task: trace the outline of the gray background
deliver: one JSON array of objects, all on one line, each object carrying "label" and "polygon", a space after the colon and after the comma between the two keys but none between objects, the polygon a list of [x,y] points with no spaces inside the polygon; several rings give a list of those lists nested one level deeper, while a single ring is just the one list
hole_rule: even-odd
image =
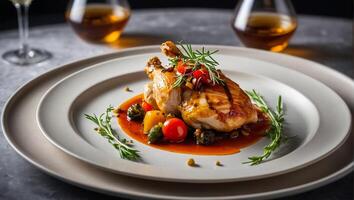
[{"label": "gray background", "polygon": [[[191,9],[175,10],[171,9],[163,10],[145,10],[135,11],[119,43],[112,46],[95,45],[86,43],[79,39],[66,24],[37,27],[32,29],[30,35],[30,42],[32,46],[44,48],[52,52],[54,57],[48,61],[34,66],[24,67],[17,67],[0,61],[0,109],[2,110],[6,101],[16,89],[26,82],[44,72],[66,63],[96,55],[117,51],[123,48],[160,43],[167,39],[177,41],[182,40],[189,43],[202,44],[215,44],[237,46],[242,45],[231,29],[230,22],[232,14],[229,10]],[[337,70],[353,78],[352,21],[338,18],[299,16],[299,26],[288,48],[283,53],[297,56],[319,62]],[[0,199],[114,199],[111,197],[81,189],[60,181],[44,174],[21,158],[6,142],[4,136],[0,133]],[[321,199],[325,200],[336,199],[353,199],[353,173],[336,182],[309,192],[286,198],[287,199]],[[18,38],[16,31],[2,31],[0,35],[0,54],[6,51],[17,47]]]}]

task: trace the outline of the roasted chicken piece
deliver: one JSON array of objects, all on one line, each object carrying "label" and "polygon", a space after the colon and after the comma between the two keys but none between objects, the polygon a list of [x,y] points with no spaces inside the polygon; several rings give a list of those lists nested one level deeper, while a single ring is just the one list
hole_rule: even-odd
[{"label": "roasted chicken piece", "polygon": [[182,55],[181,54],[181,53],[177,46],[171,41],[167,41],[163,43],[162,43],[160,48],[163,54],[167,56],[168,57],[174,58],[174,57]]},{"label": "roasted chicken piece", "polygon": [[157,57],[152,57],[148,62],[145,68],[145,72],[146,72],[148,76],[152,81],[145,86],[144,91],[144,100],[149,103],[153,105],[158,107],[161,111],[165,113],[169,113],[178,114],[179,112],[179,106],[181,102],[181,88],[173,88],[173,84],[176,80],[176,76],[175,72],[169,72],[167,71],[163,72],[163,68],[160,61]]},{"label": "roasted chicken piece", "polygon": [[[155,105],[161,110],[166,113],[180,114],[185,122],[189,125],[195,128],[213,129],[222,132],[229,132],[238,128],[248,123],[257,122],[257,108],[251,102],[248,96],[239,86],[239,85],[228,78],[219,71],[220,76],[224,81],[224,85],[206,85],[199,90],[189,89],[185,87],[179,87],[173,88],[173,85],[176,80],[176,72],[173,70],[168,71],[164,70],[159,59],[156,57],[150,59],[145,69],[146,72],[152,81],[146,85],[144,95],[145,101]],[[167,41],[161,45],[161,50],[164,55],[175,58],[181,55],[181,52],[173,42]]]},{"label": "roasted chicken piece", "polygon": [[257,121],[257,110],[243,90],[237,84],[220,73],[225,82],[225,86],[219,85],[206,87],[201,91],[188,90],[183,93],[182,105],[180,110],[184,121],[191,126],[195,128],[213,129],[222,132],[229,132],[238,128],[245,124]]}]

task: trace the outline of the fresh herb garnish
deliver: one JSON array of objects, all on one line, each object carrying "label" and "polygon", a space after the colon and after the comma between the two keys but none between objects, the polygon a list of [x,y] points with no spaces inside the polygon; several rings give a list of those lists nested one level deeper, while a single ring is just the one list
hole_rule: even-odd
[{"label": "fresh herb garnish", "polygon": [[178,66],[177,65],[180,59],[179,57],[173,57],[175,58],[170,58],[168,59],[170,63],[170,65],[174,66]]},{"label": "fresh herb garnish", "polygon": [[98,118],[95,114],[91,115],[85,114],[86,119],[90,120],[98,126],[98,127],[94,129],[98,132],[97,133],[106,138],[110,144],[112,144],[113,147],[118,150],[121,158],[129,160],[137,160],[140,158],[139,151],[133,148],[132,147],[132,141],[129,141],[125,139],[120,139],[118,135],[115,130],[111,127],[111,121],[112,117],[111,112],[115,109],[111,106],[109,106],[106,110],[106,112],[101,114]]},{"label": "fresh herb garnish", "polygon": [[[194,71],[204,66],[207,71],[208,71],[210,80],[213,85],[218,84],[224,85],[224,82],[216,68],[219,64],[212,56],[214,54],[218,52],[218,50],[213,51],[205,50],[204,46],[201,50],[193,50],[191,45],[190,44],[186,44],[178,43],[182,50],[181,53],[178,57],[172,58],[169,59],[170,65],[174,66],[178,66],[177,65],[180,60],[192,67],[192,71]],[[183,85],[186,81],[188,77],[192,75],[192,73],[188,73],[190,74],[179,74],[177,75],[177,79],[173,85],[173,87],[179,87]]]},{"label": "fresh herb garnish", "polygon": [[269,143],[265,148],[264,146],[264,151],[262,155],[249,157],[249,161],[243,163],[248,163],[252,165],[256,165],[259,164],[270,156],[280,145],[283,138],[282,131],[283,129],[284,115],[282,97],[280,96],[279,95],[276,108],[276,112],[272,111],[266,103],[262,96],[254,90],[251,91],[245,91],[248,95],[253,101],[261,110],[262,112],[266,113],[269,117],[271,121],[271,127],[269,131],[267,132],[267,136],[271,139],[271,143]]},{"label": "fresh herb garnish", "polygon": [[185,75],[180,75],[178,76],[177,76],[176,80],[173,84],[172,86],[173,88],[178,87],[179,87],[185,83],[188,77]]}]

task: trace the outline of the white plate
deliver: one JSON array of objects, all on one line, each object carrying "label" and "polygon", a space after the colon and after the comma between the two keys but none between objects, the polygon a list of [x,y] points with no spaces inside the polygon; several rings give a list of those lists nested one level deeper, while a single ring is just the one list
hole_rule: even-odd
[{"label": "white plate", "polygon": [[[55,83],[69,74],[96,63],[125,55],[131,52],[139,52],[140,48],[134,49],[92,58],[65,65],[42,75],[32,80],[16,91],[6,104],[2,117],[2,127],[6,138],[10,145],[26,160],[45,172],[69,183],[88,189],[115,195],[139,198],[180,199],[243,199],[256,198],[261,199],[278,197],[307,191],[324,185],[339,179],[352,171],[354,166],[353,157],[353,130],[350,138],[336,151],[324,159],[300,170],[275,177],[252,181],[246,181],[241,184],[237,183],[221,184],[204,184],[202,194],[199,184],[184,184],[148,181],[105,172],[70,156],[49,143],[42,134],[38,134],[40,130],[35,119],[37,106],[43,94]],[[354,111],[354,82],[347,77],[331,69],[310,61],[290,56],[241,48],[223,47],[235,50],[239,54],[257,59],[272,61],[288,68],[295,69],[317,78],[335,90],[348,104]],[[18,115],[18,113],[26,113],[26,115]]]},{"label": "white plate", "polygon": [[[78,72],[66,78],[55,85],[44,95],[38,108],[38,124],[48,139],[54,144],[66,152],[82,160],[102,168],[114,172],[137,177],[158,180],[182,182],[203,182],[203,183],[236,181],[258,179],[293,171],[317,161],[330,153],[340,146],[348,135],[351,123],[351,116],[349,110],[343,100],[335,93],[323,84],[305,75],[268,62],[236,56],[235,51],[222,48],[216,57],[226,75],[239,83],[245,90],[254,88],[261,92],[271,105],[275,105],[278,94],[282,95],[286,106],[286,125],[285,134],[294,137],[269,161],[257,166],[249,166],[241,163],[250,156],[261,154],[264,146],[270,141],[264,139],[256,144],[244,149],[240,153],[226,156],[202,156],[173,153],[153,148],[135,141],[135,147],[140,151],[143,158],[142,162],[132,162],[121,159],[115,150],[105,140],[93,131],[94,126],[82,116],[86,113],[102,113],[108,105],[118,105],[134,95],[141,93],[143,86],[147,81],[142,70],[148,58],[158,54],[159,47],[152,47],[141,53],[137,53],[105,62]],[[186,166],[186,160],[192,156],[201,165],[197,169]],[[225,167],[215,167],[215,160],[220,160]],[[133,93],[123,92],[126,85],[133,89]]]}]

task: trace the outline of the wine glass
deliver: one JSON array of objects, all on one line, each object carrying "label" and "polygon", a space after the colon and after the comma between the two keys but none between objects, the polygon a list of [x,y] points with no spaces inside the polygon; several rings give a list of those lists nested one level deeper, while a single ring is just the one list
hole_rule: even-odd
[{"label": "wine glass", "polygon": [[290,0],[242,0],[238,2],[235,10],[235,14],[232,21],[232,27],[243,44],[248,47],[263,49],[278,52],[286,48],[291,37],[295,31],[297,26],[296,14],[294,9]]},{"label": "wine glass", "polygon": [[34,49],[29,47],[28,42],[28,12],[29,6],[33,0],[10,0],[15,7],[17,11],[18,23],[19,31],[20,45],[19,49],[13,50],[6,52],[2,55],[3,59],[10,63],[23,66],[27,65],[34,64],[44,61],[51,58],[51,54],[45,50],[39,49]]},{"label": "wine glass", "polygon": [[86,41],[94,43],[104,43],[108,44],[116,42],[119,38],[123,30],[129,19],[131,13],[129,3],[125,0],[70,0],[69,6],[67,10],[66,15],[67,20],[73,29],[77,34],[81,38]]}]

